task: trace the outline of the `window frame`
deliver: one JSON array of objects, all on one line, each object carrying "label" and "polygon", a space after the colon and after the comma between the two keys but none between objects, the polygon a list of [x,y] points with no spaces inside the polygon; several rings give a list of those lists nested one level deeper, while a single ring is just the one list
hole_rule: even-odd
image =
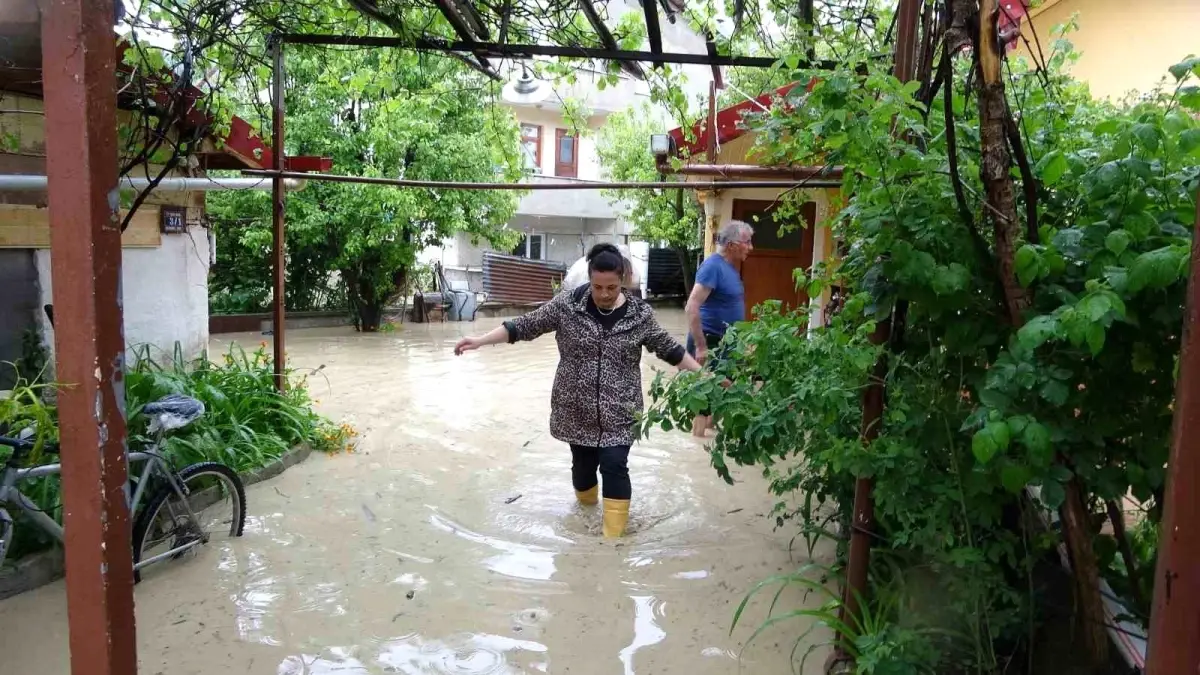
[{"label": "window frame", "polygon": [[[543,129],[542,125],[531,124],[522,122],[519,123],[520,133],[520,140],[523,152],[528,141],[534,141],[535,147],[533,172],[537,174],[543,173],[542,164],[542,151]],[[526,135],[526,128],[528,127],[536,130],[536,137]]]},{"label": "window frame", "polygon": [[[522,249],[518,254],[515,248],[512,255],[526,259],[531,260],[545,261],[547,253],[546,246],[547,241],[544,233],[523,233],[521,241],[517,248]],[[535,258],[531,256],[533,238],[537,238],[539,245],[539,257]]]}]

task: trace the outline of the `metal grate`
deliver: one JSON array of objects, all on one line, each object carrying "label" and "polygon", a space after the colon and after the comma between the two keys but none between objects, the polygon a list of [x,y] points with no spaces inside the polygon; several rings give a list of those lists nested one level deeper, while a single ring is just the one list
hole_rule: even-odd
[{"label": "metal grate", "polygon": [[565,274],[565,266],[559,263],[534,260],[485,251],[483,259],[483,276],[484,288],[490,301],[510,303],[536,303],[549,301],[561,284]]}]

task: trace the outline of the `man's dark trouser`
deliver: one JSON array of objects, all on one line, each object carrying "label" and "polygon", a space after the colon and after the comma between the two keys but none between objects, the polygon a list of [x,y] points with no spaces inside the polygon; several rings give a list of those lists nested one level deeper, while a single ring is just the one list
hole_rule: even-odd
[{"label": "man's dark trouser", "polygon": [[598,485],[597,470],[603,479],[602,496],[607,499],[629,500],[631,496],[631,484],[627,465],[630,445],[599,448],[571,444],[573,488],[580,493],[589,490]]}]

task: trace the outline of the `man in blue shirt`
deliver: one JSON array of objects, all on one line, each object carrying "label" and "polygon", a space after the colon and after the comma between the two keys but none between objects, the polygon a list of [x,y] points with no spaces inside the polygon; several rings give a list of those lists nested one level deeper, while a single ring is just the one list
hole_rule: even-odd
[{"label": "man in blue shirt", "polygon": [[[744,287],[736,265],[743,264],[752,249],[753,228],[745,222],[732,220],[720,228],[717,234],[716,254],[705,259],[698,269],[694,285],[685,308],[689,327],[687,349],[701,364],[705,363],[709,350],[716,349],[729,326],[746,318]],[[702,415],[693,422],[693,434],[703,436],[708,425],[708,415]]]}]

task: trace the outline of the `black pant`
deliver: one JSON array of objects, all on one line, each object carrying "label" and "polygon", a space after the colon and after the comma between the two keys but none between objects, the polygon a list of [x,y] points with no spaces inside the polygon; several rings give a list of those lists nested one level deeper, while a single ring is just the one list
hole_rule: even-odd
[{"label": "black pant", "polygon": [[631,496],[631,484],[627,465],[630,446],[618,446],[601,448],[576,445],[572,444],[572,480],[574,489],[583,492],[598,485],[597,468],[603,478],[602,493],[604,497],[610,499],[629,500]]}]

